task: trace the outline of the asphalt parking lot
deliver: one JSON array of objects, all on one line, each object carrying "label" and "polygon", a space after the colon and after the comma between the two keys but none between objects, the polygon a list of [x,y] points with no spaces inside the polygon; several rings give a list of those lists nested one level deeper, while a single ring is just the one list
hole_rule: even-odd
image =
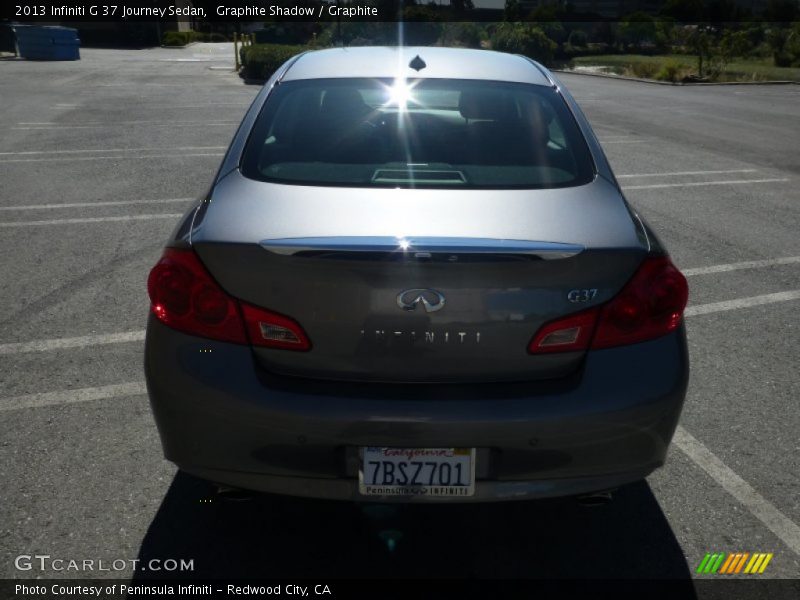
[{"label": "asphalt parking lot", "polygon": [[[230,70],[231,46],[199,44],[183,50],[83,50],[83,60],[73,63],[0,61],[0,266],[0,577],[80,577],[83,573],[15,569],[17,555],[45,554],[62,559],[194,559],[194,577],[246,575],[281,576],[693,577],[706,552],[769,552],[775,555],[761,578],[800,578],[800,239],[800,86],[671,87],[572,75],[562,77],[591,120],[631,203],[654,225],[689,279],[691,293],[687,319],[692,368],[689,395],[667,465],[644,482],[620,490],[611,504],[588,509],[568,500],[477,506],[427,506],[387,509],[317,501],[262,497],[246,502],[220,501],[204,483],[179,473],[164,460],[144,390],[141,354],[147,313],[146,277],[178,217],[207,186],[240,119],[259,88],[243,84]],[[90,574],[101,577],[153,576],[127,568]]]}]

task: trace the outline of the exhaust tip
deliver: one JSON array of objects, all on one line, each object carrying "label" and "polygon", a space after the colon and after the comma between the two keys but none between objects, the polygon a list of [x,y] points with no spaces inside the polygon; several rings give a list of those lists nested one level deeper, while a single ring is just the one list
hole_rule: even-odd
[{"label": "exhaust tip", "polygon": [[597,507],[609,504],[613,499],[613,490],[605,490],[575,497],[578,505],[585,507]]}]

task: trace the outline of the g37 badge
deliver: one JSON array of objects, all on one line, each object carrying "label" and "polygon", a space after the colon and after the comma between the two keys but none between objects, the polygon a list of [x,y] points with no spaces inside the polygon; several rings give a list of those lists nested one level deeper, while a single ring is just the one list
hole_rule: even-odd
[{"label": "g37 badge", "polygon": [[598,290],[595,287],[590,289],[574,289],[568,292],[567,297],[568,300],[573,303],[582,303],[587,302],[595,298]]}]

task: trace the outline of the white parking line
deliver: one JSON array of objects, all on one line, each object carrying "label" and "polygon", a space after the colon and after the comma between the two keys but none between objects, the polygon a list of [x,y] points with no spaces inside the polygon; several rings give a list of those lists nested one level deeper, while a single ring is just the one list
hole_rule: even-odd
[{"label": "white parking line", "polygon": [[28,159],[0,159],[0,164],[9,163],[51,162],[54,161],[76,161],[99,160],[124,160],[143,159],[166,158],[179,158],[207,156],[212,157],[221,157],[225,153],[175,153],[171,154],[149,155],[127,155],[105,156],[83,156],[79,157],[73,156],[68,156]]},{"label": "white parking line", "polygon": [[627,140],[620,139],[618,140],[613,140],[601,141],[601,145],[615,144],[632,143],[645,143],[647,140],[633,140],[635,139]]},{"label": "white parking line", "polygon": [[0,399],[0,411],[5,411],[68,404],[126,396],[147,394],[145,382],[131,382],[129,383],[51,392],[28,394]]},{"label": "white parking line", "polygon": [[83,218],[61,219],[11,222],[0,222],[0,228],[8,228],[34,226],[74,224],[105,222],[114,222],[137,221],[160,219],[175,219],[184,216],[180,213],[165,213],[163,214],[152,214]]},{"label": "white parking line", "polygon": [[[137,108],[150,108],[160,110],[169,110],[196,109],[194,108],[203,109],[212,106],[239,106],[246,108],[252,100],[252,96],[245,96],[242,101],[228,102],[210,102],[199,105],[186,105],[164,104],[158,104],[145,101],[137,104]],[[57,104],[50,107],[50,110],[59,110],[67,108],[74,108],[80,106],[76,104],[62,105]]]},{"label": "white parking line", "polygon": [[158,63],[159,62],[188,62],[192,63],[201,62],[219,62],[223,61],[228,62],[230,59],[226,57],[222,58],[210,57],[206,58],[200,57],[202,58],[178,58],[156,59]]},{"label": "white parking line", "polygon": [[748,173],[757,171],[757,169],[733,169],[731,170],[716,170],[694,171],[663,172],[661,173],[648,173],[628,174],[616,175],[617,179],[626,178],[655,177],[687,176],[696,175],[719,174]]},{"label": "white parking line", "polygon": [[[117,122],[110,124],[92,124],[70,125],[48,125],[26,126],[13,126],[8,129],[15,130],[54,130],[107,128],[111,126],[130,126],[127,124]],[[163,122],[160,126],[191,127],[198,127],[200,123]],[[232,126],[234,122],[202,122],[202,127],[211,126]],[[145,124],[149,122],[133,122],[130,124]]]},{"label": "white parking line", "polygon": [[674,444],[696,464],[700,467],[726,491],[744,506],[760,521],[793,551],[800,556],[800,527],[782,513],[732,470],[705,446],[690,434],[683,427],[678,426],[673,438]]},{"label": "white parking line", "polygon": [[22,151],[4,152],[0,152],[0,156],[5,156],[10,155],[17,156],[61,154],[107,153],[118,152],[151,152],[174,151],[189,151],[224,150],[227,146],[189,146],[187,147],[180,147],[166,148],[162,147],[150,148],[110,148],[88,149],[60,150]]},{"label": "white parking line", "polygon": [[16,126],[40,126],[44,127],[55,126],[62,126],[97,125],[101,126],[114,125],[152,124],[173,125],[195,125],[218,124],[238,124],[239,121],[228,120],[202,121],[175,121],[153,120],[142,120],[122,121],[114,120],[113,122],[97,121],[88,121],[77,121],[70,123],[44,122],[18,122]]},{"label": "white parking line", "polygon": [[50,209],[73,208],[95,207],[106,206],[123,206],[141,204],[151,204],[174,203],[188,202],[194,200],[193,198],[168,198],[166,199],[138,200],[122,201],[110,201],[50,204],[30,205],[0,206],[0,211],[14,211],[29,210]]},{"label": "white parking line", "polygon": [[790,180],[787,178],[769,178],[765,179],[736,180],[720,181],[696,182],[688,182],[664,184],[639,185],[631,186],[620,186],[625,190],[657,189],[662,188],[690,187],[716,185],[728,185],[751,184],[762,183],[785,182]]},{"label": "white parking line", "polygon": [[733,271],[781,265],[800,264],[800,256],[789,257],[733,263],[716,265],[686,269],[680,269],[685,276],[692,276]]},{"label": "white parking line", "polygon": [[762,305],[793,300],[800,299],[800,290],[795,290],[750,297],[686,307],[685,314],[687,317],[752,307]]},{"label": "white parking line", "polygon": [[140,330],[109,334],[90,335],[68,338],[62,338],[24,342],[0,344],[0,355],[7,355],[74,348],[81,348],[100,345],[143,341],[145,337],[145,330]]}]

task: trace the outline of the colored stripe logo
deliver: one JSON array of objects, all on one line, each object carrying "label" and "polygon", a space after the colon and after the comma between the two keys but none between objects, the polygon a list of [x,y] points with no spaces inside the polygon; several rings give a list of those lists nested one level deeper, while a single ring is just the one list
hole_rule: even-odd
[{"label": "colored stripe logo", "polygon": [[773,553],[757,553],[741,552],[729,553],[720,552],[716,553],[706,553],[696,571],[697,574],[763,574],[767,566],[773,557]]}]

